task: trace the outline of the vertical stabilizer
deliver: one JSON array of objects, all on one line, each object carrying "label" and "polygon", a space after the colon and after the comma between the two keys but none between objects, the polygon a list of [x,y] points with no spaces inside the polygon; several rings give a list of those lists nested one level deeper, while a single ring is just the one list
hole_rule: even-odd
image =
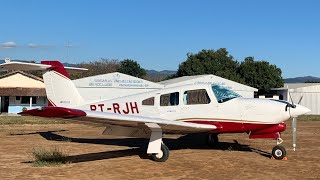
[{"label": "vertical stabilizer", "polygon": [[83,104],[83,100],[75,86],[71,80],[69,75],[62,64],[60,62],[56,61],[42,61],[41,64],[52,65],[44,75],[43,73],[43,77],[46,89],[47,96],[50,104],[54,106],[65,107],[74,107]]}]

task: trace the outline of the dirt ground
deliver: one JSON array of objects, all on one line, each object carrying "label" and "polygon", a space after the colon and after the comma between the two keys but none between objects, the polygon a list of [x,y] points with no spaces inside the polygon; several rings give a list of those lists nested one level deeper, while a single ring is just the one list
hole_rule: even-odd
[{"label": "dirt ground", "polygon": [[[296,152],[292,151],[291,127],[289,123],[286,131],[282,137],[284,141],[283,146],[287,148],[287,161],[270,160],[270,153],[275,144],[275,140],[249,140],[247,134],[238,134],[220,135],[220,145],[214,149],[207,147],[204,143],[204,137],[200,135],[186,136],[169,136],[164,140],[171,151],[169,160],[164,163],[154,162],[141,155],[138,147],[147,142],[143,139],[110,137],[101,135],[104,128],[75,124],[14,125],[0,125],[0,179],[320,179],[320,121],[311,121],[303,122],[299,121],[298,126],[298,147]],[[32,158],[32,149],[41,147],[57,147],[68,154],[69,164],[51,167],[34,167],[30,162]]]}]

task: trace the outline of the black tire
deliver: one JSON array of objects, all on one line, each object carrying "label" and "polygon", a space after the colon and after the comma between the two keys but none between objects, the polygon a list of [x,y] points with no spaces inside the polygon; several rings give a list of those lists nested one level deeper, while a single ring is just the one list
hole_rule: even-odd
[{"label": "black tire", "polygon": [[167,146],[163,144],[161,146],[161,153],[157,154],[152,154],[151,156],[152,160],[156,161],[157,162],[165,162],[169,157],[169,150]]},{"label": "black tire", "polygon": [[219,139],[217,134],[208,134],[207,136],[207,140],[206,141],[208,146],[212,147],[216,147],[219,142]]},{"label": "black tire", "polygon": [[279,145],[275,146],[272,150],[272,155],[275,159],[280,160],[282,160],[285,156],[286,158],[286,152],[285,148]]}]

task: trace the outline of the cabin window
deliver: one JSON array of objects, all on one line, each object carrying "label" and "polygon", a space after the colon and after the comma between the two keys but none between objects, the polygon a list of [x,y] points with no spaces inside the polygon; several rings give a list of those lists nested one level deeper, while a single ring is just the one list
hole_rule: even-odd
[{"label": "cabin window", "polygon": [[142,101],[142,105],[151,106],[155,105],[154,104],[155,98],[153,97],[146,99]]},{"label": "cabin window", "polygon": [[175,93],[164,94],[160,96],[160,106],[175,106],[179,105],[179,92],[173,92]]},{"label": "cabin window", "polygon": [[204,89],[199,89],[197,90],[192,90],[186,91],[184,92],[183,101],[185,105],[203,104],[209,104],[211,101],[206,90]]}]

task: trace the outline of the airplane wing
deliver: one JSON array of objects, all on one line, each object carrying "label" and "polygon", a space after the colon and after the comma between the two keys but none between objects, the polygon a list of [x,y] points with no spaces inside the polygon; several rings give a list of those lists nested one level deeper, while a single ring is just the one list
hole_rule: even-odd
[{"label": "airplane wing", "polygon": [[152,123],[159,125],[164,133],[175,134],[183,134],[194,133],[207,132],[218,128],[213,125],[200,124],[178,121],[164,119],[152,117],[144,116],[129,115],[119,114],[104,112],[100,112],[84,110],[73,109],[60,107],[45,107],[38,109],[34,109],[18,113],[23,116],[37,116],[51,118],[62,118],[70,121],[81,122],[85,124],[99,125],[109,127],[113,126],[116,127],[122,127],[137,128],[145,130],[149,130],[147,124]]},{"label": "airplane wing", "polygon": [[[51,65],[43,64],[34,63],[20,62],[9,62],[1,64],[0,65],[0,69],[9,70],[14,70],[31,71],[44,71],[52,67]],[[84,68],[68,67],[63,67],[70,73],[71,73],[79,71],[84,71],[89,70]]]}]

